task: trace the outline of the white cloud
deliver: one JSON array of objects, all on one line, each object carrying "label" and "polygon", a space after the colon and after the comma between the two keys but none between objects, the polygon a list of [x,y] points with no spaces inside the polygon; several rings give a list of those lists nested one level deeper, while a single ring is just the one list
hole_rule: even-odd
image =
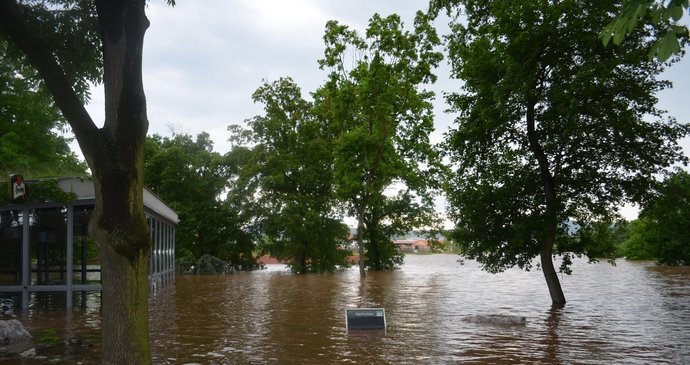
[{"label": "white cloud", "polygon": [[237,2],[246,20],[246,24],[254,25],[254,32],[272,41],[285,41],[299,45],[308,45],[312,42],[305,42],[305,38],[311,40],[320,38],[318,33],[313,32],[314,29],[322,28],[329,19],[328,14],[320,8],[320,1],[314,1],[304,0],[298,1],[264,0],[242,0]]}]

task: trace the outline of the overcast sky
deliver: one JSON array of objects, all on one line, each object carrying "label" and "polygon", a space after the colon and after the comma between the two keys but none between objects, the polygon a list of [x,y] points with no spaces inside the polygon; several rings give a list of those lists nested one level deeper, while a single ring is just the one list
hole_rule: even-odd
[{"label": "overcast sky", "polygon": [[[240,123],[262,112],[261,106],[253,103],[250,95],[261,85],[262,80],[273,81],[290,75],[301,88],[305,97],[324,82],[327,73],[318,68],[317,60],[322,57],[324,46],[322,38],[326,21],[333,19],[357,29],[364,30],[374,12],[383,16],[398,13],[410,30],[415,12],[426,7],[427,1],[419,0],[208,0],[202,1],[178,0],[176,7],[169,7],[163,0],[151,0],[148,4],[147,15],[152,23],[145,37],[144,66],[144,82],[147,99],[151,134],[170,135],[171,126],[179,133],[195,134],[205,131],[211,134],[217,151],[223,153],[229,150],[227,125]],[[660,94],[660,105],[681,121],[690,121],[690,60],[686,59],[670,68],[665,76],[675,83],[674,89]],[[441,97],[437,97],[436,109],[437,129],[434,139],[438,140],[452,122],[453,117],[443,113],[445,105]],[[445,64],[437,73],[440,81],[430,88],[438,92],[456,90],[459,83],[448,79],[448,68]],[[96,120],[103,120],[103,95],[101,89],[95,89],[88,108]],[[690,143],[686,149],[690,156]]]},{"label": "overcast sky", "polygon": [[[324,82],[327,73],[318,68],[317,60],[322,57],[324,46],[322,38],[327,20],[333,19],[362,31],[375,12],[383,16],[398,13],[410,30],[415,12],[426,7],[427,1],[419,0],[210,0],[201,1],[177,0],[176,7],[169,7],[163,0],[150,0],[148,4],[147,15],[152,23],[145,36],[144,67],[144,80],[150,125],[149,132],[169,136],[172,128],[178,133],[197,134],[204,131],[211,135],[217,152],[226,153],[229,149],[227,125],[240,123],[262,112],[261,106],[253,103],[250,95],[261,85],[262,80],[273,81],[289,75],[302,88],[304,98]],[[674,88],[659,95],[661,107],[681,121],[690,122],[690,61],[689,56],[668,70],[664,76],[674,82]],[[436,109],[436,131],[432,138],[437,142],[451,124],[453,117],[443,113],[446,104],[437,96]],[[445,64],[437,73],[439,80],[431,89],[439,92],[457,90],[459,82],[448,80],[448,68]],[[103,120],[103,89],[93,89],[89,111],[97,122]],[[690,142],[684,140],[686,154],[690,155]]]},{"label": "overcast sky", "polygon": [[[203,131],[209,132],[214,140],[216,151],[223,153],[229,150],[227,125],[240,123],[262,112],[262,105],[254,104],[250,97],[263,81],[274,81],[281,77],[292,77],[301,88],[305,98],[325,81],[327,73],[319,69],[317,61],[323,56],[324,44],[322,39],[326,22],[333,19],[362,31],[373,14],[388,15],[395,12],[411,27],[415,12],[426,5],[426,1],[396,0],[349,0],[345,1],[325,0],[208,0],[202,1],[178,0],[176,7],[168,7],[163,0],[153,0],[148,3],[147,15],[152,23],[145,36],[144,67],[144,79],[151,133],[170,135],[172,125],[177,133],[188,133],[194,135]],[[94,89],[88,109],[96,121],[103,119],[103,97],[101,89]],[[439,102],[437,114],[445,118],[446,127],[453,118],[443,115],[444,105]],[[443,68],[445,85],[457,85],[447,77],[447,67]],[[443,128],[439,128],[434,138],[440,140]],[[440,91],[442,82],[429,88]]]}]

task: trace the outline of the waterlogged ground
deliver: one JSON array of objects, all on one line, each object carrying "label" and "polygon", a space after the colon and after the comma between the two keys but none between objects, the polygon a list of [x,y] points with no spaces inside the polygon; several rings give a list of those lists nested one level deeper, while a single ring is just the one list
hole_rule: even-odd
[{"label": "waterlogged ground", "polygon": [[[671,268],[621,260],[617,264],[576,262],[573,275],[561,277],[568,304],[563,308],[553,310],[541,272],[510,271],[496,275],[483,272],[475,262],[467,261],[462,266],[454,255],[406,256],[404,267],[396,272],[369,274],[363,281],[355,268],[331,274],[296,276],[277,264],[258,272],[209,277],[178,277],[175,286],[156,293],[151,302],[151,337],[154,362],[158,364],[501,364],[681,364],[690,362],[690,268]],[[99,363],[100,313],[92,301],[85,301],[83,307],[68,315],[59,311],[31,310],[20,317],[36,337],[53,338],[56,342],[37,348],[37,358],[0,360],[0,364]],[[353,307],[380,307],[386,310],[387,331],[348,333],[345,328],[345,309]],[[514,323],[513,319],[525,316],[525,323]]]}]

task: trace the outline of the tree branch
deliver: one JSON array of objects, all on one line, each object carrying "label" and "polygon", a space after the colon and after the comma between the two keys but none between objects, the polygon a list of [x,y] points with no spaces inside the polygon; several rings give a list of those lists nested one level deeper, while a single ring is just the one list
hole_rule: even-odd
[{"label": "tree branch", "polygon": [[95,148],[96,136],[98,130],[68,78],[49,47],[44,41],[25,21],[19,5],[13,0],[0,0],[0,27],[17,47],[23,51],[29,61],[37,70],[45,82],[56,103],[71,126],[88,161],[90,152]]}]

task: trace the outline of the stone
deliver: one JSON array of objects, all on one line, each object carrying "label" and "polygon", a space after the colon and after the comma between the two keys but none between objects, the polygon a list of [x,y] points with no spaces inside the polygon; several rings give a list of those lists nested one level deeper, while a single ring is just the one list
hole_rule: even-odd
[{"label": "stone", "polygon": [[36,355],[36,349],[34,348],[30,348],[30,349],[23,352],[18,355],[21,357],[35,357]]},{"label": "stone", "polygon": [[18,319],[11,319],[9,320],[0,320],[0,356],[11,356],[24,353],[34,348],[33,342],[31,336]]}]

